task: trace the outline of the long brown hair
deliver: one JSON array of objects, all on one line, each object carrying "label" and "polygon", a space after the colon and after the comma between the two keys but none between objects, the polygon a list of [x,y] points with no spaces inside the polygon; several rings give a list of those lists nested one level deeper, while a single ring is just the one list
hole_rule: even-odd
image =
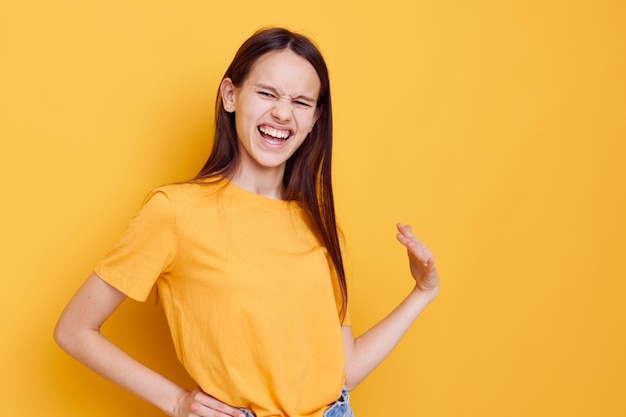
[{"label": "long brown hair", "polygon": [[[242,44],[223,77],[230,78],[233,84],[238,87],[242,85],[257,60],[266,53],[279,50],[288,49],[305,59],[315,68],[321,84],[317,107],[320,116],[309,135],[299,148],[287,161],[283,179],[285,190],[284,199],[297,201],[303,208],[315,230],[326,248],[335,269],[341,290],[342,304],[340,314],[343,319],[347,311],[347,287],[336,221],[331,176],[332,138],[332,112],[329,79],[326,63],[317,47],[306,37],[283,28],[271,28],[259,30]],[[221,95],[218,88],[215,113],[216,121],[215,138],[210,156],[194,180],[222,177],[227,178],[235,172],[239,152],[234,113],[229,113],[224,109]]]}]

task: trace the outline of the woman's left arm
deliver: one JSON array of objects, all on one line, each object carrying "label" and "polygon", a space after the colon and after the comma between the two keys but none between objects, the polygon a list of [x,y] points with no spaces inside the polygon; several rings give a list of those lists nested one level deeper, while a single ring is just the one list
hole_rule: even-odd
[{"label": "woman's left arm", "polygon": [[439,278],[432,254],[425,245],[414,236],[410,225],[404,225],[398,224],[398,241],[407,248],[410,269],[415,282],[415,287],[407,297],[385,318],[362,335],[355,339],[350,326],[343,326],[342,329],[346,359],[345,371],[346,377],[346,387],[350,390],[354,388],[387,357],[426,306],[435,299],[439,291]]}]

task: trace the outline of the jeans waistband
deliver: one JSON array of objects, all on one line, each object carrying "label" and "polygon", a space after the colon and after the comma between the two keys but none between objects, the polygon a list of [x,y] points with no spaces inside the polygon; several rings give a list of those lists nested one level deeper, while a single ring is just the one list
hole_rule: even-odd
[{"label": "jeans waistband", "polygon": [[[330,408],[325,411],[323,415],[325,417],[354,417],[353,411],[352,411],[349,400],[350,396],[348,390],[344,387],[342,391],[341,395],[337,401],[331,404]],[[254,413],[244,408],[240,408],[245,414],[246,417],[255,417]]]}]

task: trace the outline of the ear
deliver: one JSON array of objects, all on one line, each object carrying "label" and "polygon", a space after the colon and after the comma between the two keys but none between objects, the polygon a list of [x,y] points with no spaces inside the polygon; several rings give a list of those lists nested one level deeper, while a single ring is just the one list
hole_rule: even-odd
[{"label": "ear", "polygon": [[234,112],[236,108],[236,89],[230,78],[224,78],[220,85],[220,92],[223,106],[226,111],[230,113]]}]

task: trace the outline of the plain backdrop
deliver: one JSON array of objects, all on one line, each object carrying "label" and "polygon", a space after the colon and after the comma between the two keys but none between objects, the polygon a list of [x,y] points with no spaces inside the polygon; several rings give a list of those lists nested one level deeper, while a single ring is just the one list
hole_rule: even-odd
[{"label": "plain backdrop", "polygon": [[[335,122],[334,175],[338,217],[348,242],[350,304],[355,333],[360,334],[389,312],[412,289],[404,252],[395,241],[395,222],[409,222],[434,252],[442,278],[442,292],[387,360],[351,395],[357,417],[393,416],[626,416],[626,273],[624,244],[626,201],[626,7],[624,1],[399,1],[345,1],[285,2],[135,1],[4,0],[0,5],[0,210],[2,255],[0,399],[5,416],[44,415],[48,417],[158,416],[160,412],[97,376],[63,353],[52,341],[52,329],[64,305],[119,236],[151,187],[192,177],[206,159],[211,145],[215,94],[222,75],[241,42],[261,26],[282,25],[309,35],[318,43],[330,66]],[[161,311],[153,294],[147,303],[126,302],[102,331],[142,361],[191,389],[192,383],[178,365]]]}]

